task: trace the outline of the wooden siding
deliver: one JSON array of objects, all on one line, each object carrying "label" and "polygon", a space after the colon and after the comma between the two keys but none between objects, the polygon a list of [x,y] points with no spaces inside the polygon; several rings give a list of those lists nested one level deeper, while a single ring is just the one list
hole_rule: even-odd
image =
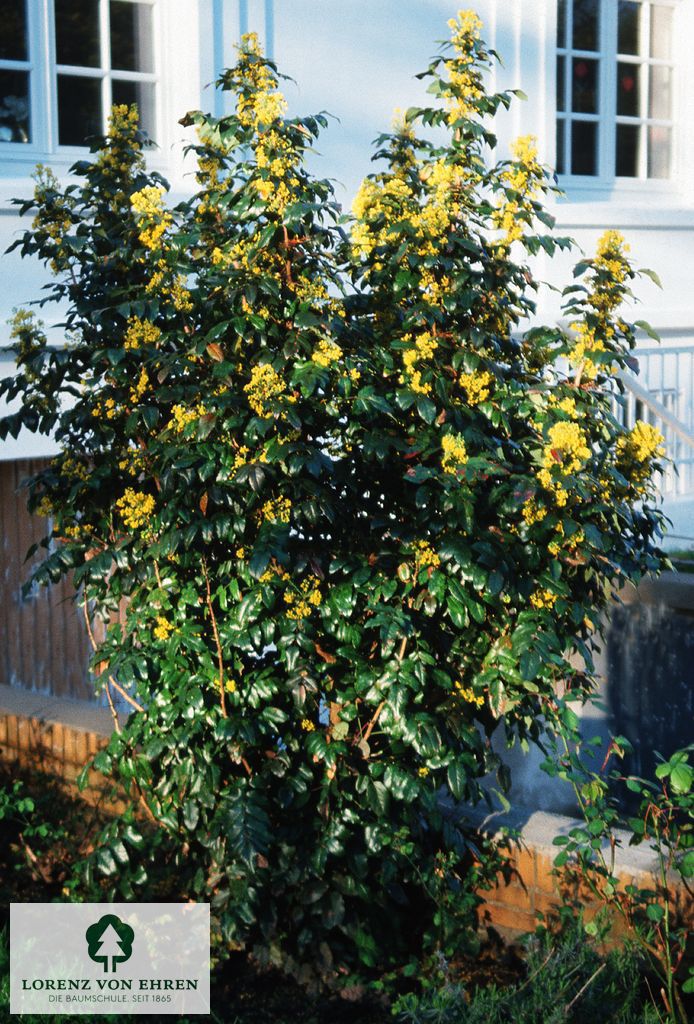
[{"label": "wooden siding", "polygon": [[[49,588],[37,588],[23,599],[22,586],[30,576],[30,563],[25,562],[26,553],[32,544],[42,539],[48,533],[48,521],[38,516],[30,516],[26,508],[26,492],[20,488],[22,481],[39,471],[45,463],[43,459],[0,462],[0,535],[2,548],[0,552],[0,683],[62,697],[95,700],[87,669],[90,653],[89,640],[70,580],[65,579]],[[32,561],[40,560],[40,552]]]}]

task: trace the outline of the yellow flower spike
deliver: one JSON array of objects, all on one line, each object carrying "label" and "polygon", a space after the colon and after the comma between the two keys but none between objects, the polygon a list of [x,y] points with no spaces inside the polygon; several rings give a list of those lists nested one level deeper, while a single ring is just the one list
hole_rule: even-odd
[{"label": "yellow flower spike", "polygon": [[157,624],[153,630],[153,634],[156,640],[166,641],[173,631],[174,627],[164,616],[157,616],[156,622]]},{"label": "yellow flower spike", "polygon": [[116,506],[122,517],[124,524],[130,529],[135,530],[146,524],[156,509],[156,504],[153,497],[142,492],[136,491],[132,488],[126,488],[122,497],[116,501]]},{"label": "yellow flower spike", "polygon": [[442,439],[441,445],[443,452],[441,463],[444,472],[455,475],[468,462],[468,457],[464,439],[461,435],[447,434]]},{"label": "yellow flower spike", "polygon": [[243,390],[247,394],[249,405],[258,416],[267,417],[271,415],[270,403],[285,392],[285,383],[271,364],[266,363],[252,367],[250,382],[245,385]]},{"label": "yellow flower spike", "polygon": [[327,368],[332,364],[340,360],[343,354],[343,350],[335,343],[327,339],[321,339],[318,344],[316,351],[314,351],[311,357],[312,361],[323,368]]},{"label": "yellow flower spike", "polygon": [[481,371],[477,372],[460,374],[458,381],[461,387],[465,390],[468,404],[473,407],[485,401],[489,398],[494,378],[492,374],[486,371]]},{"label": "yellow flower spike", "polygon": [[301,724],[301,728],[306,732],[310,732],[315,731],[316,726],[309,718],[303,718]]}]

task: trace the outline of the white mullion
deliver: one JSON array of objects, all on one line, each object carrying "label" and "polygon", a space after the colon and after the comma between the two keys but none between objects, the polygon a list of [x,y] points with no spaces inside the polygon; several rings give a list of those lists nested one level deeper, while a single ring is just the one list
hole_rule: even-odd
[{"label": "white mullion", "polygon": [[648,178],[648,129],[647,125],[648,113],[648,105],[650,94],[650,21],[651,7],[650,3],[643,3],[641,9],[641,62],[639,71],[640,81],[640,87],[639,116],[641,123],[639,130],[639,139],[638,178],[643,180]]},{"label": "white mullion", "polygon": [[572,136],[573,114],[573,12],[573,0],[566,0],[565,39],[566,43],[565,82],[566,86],[565,103],[566,116],[565,121],[565,138],[564,142],[565,158],[565,172],[568,176],[573,174],[573,153]]},{"label": "white mullion", "polygon": [[107,132],[108,121],[112,105],[111,65],[110,42],[110,32],[108,0],[99,0],[100,59],[102,75],[101,87],[102,109],[102,131]]},{"label": "white mullion", "polygon": [[599,45],[601,62],[599,77],[600,89],[598,110],[600,114],[598,175],[603,180],[614,179],[616,171],[616,126],[617,102],[617,4],[601,4],[601,12]]},{"label": "white mullion", "polygon": [[50,153],[56,152],[59,140],[58,129],[58,109],[56,23],[55,7],[54,0],[44,0],[42,14],[44,36],[42,41],[43,61],[43,75],[44,121],[46,133],[46,150]]}]

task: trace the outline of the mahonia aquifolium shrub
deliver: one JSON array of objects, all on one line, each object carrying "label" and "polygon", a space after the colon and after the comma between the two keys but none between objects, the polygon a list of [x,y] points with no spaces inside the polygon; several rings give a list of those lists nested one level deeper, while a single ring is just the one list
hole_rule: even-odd
[{"label": "mahonia aquifolium shrub", "polygon": [[[660,565],[651,477],[663,453],[661,435],[646,423],[625,431],[611,409],[635,330],[619,313],[634,275],[622,237],[608,231],[566,292],[567,328],[524,328],[537,290],[526,256],[571,245],[553,234],[540,200],[554,188],[530,137],[517,140],[510,160],[494,164],[489,119],[513,97],[484,91],[484,73],[492,62],[475,15],[464,11],[451,23],[453,38],[424,74],[435,106],[408,110],[377,143],[382,169],[362,183],[351,218],[342,218],[328,182],[311,178],[303,162],[326,118],[287,119],[275,67],[250,34],[219,84],[235,96],[235,112],[219,120],[195,111],[182,122],[196,128],[197,191],[171,209],[165,180],[147,170],[135,108],[114,107],[109,132],[73,170],[78,182],[62,188],[47,169],[38,171],[35,198],[20,205],[36,219],[17,245],[49,263],[57,276],[45,299],[63,304],[67,344],[52,349],[33,315],[21,311],[13,322],[19,372],[1,391],[24,404],[2,422],[2,433],[54,432],[62,451],[29,484],[31,508],[51,518],[46,558],[34,577],[43,584],[72,571],[96,647],[93,664],[97,688],[129,704],[130,718],[95,763],[133,791],[133,809],[108,830],[89,867],[125,899],[142,892],[158,850],[175,849],[172,871],[189,897],[211,899],[223,939],[293,969],[308,964],[322,977],[367,974],[458,948],[470,936],[480,888],[497,870],[492,848],[474,834],[464,812],[482,799],[481,779],[493,772],[507,791],[508,771],[489,743],[496,726],[525,744],[572,714],[564,699],[583,700],[592,690],[589,637],[613,587]],[[158,827],[142,826],[143,803]],[[578,650],[586,670],[567,659]]]}]

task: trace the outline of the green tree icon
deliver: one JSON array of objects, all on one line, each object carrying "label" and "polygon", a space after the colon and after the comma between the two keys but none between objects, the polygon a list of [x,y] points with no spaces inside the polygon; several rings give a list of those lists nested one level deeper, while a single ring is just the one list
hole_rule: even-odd
[{"label": "green tree icon", "polygon": [[115,971],[117,962],[126,962],[131,957],[134,932],[132,928],[115,915],[108,914],[101,917],[99,921],[89,927],[85,934],[88,945],[88,955],[95,962],[102,962],[106,973],[109,968],[109,958],[111,962],[111,972]]}]

